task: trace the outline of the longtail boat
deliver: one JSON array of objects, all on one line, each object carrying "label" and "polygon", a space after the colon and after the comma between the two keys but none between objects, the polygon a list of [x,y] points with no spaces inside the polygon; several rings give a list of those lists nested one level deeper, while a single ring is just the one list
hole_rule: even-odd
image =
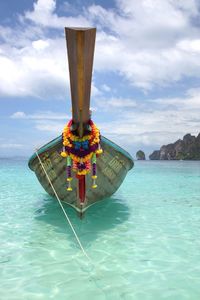
[{"label": "longtail boat", "polygon": [[39,181],[45,190],[49,195],[54,196],[56,192],[60,200],[72,206],[81,216],[88,207],[95,203],[111,196],[119,187],[122,183],[127,173],[134,165],[133,160],[129,153],[111,141],[101,135],[98,129],[91,119],[90,106],[91,83],[96,32],[96,28],[65,28],[69,67],[71,93],[72,111],[72,118],[65,127],[62,134],[39,149],[31,156],[28,163],[31,170],[34,171]]}]

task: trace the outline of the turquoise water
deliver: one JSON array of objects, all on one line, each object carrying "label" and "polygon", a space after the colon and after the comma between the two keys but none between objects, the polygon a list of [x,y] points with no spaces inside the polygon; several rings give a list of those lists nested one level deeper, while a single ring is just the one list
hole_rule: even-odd
[{"label": "turquoise water", "polygon": [[35,299],[72,299],[76,300],[95,299],[99,300],[108,299],[142,300],[151,299],[160,299],[181,300],[185,299],[200,300],[200,162],[136,162],[135,167],[128,175],[122,186],[112,198],[90,208],[83,220],[79,220],[72,208],[65,206],[67,212],[80,238],[85,249],[93,263],[89,262],[80,250],[57,202],[49,197],[40,186],[34,174],[27,167],[25,160],[1,160],[0,161],[0,224],[0,239],[1,243],[0,252],[0,296],[1,300],[18,299],[30,300]]}]

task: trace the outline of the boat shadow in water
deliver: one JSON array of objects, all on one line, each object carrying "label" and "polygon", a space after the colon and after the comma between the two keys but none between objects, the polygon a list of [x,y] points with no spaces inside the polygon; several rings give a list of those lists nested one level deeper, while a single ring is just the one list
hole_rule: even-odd
[{"label": "boat shadow in water", "polygon": [[[76,231],[84,246],[88,246],[91,242],[101,235],[106,231],[111,229],[127,221],[130,215],[129,211],[129,207],[119,199],[114,197],[110,197],[93,205],[87,210],[83,219],[80,219],[74,209],[67,204],[63,204],[65,210]],[[49,196],[44,196],[41,207],[35,211],[35,219],[50,224],[54,227],[56,232],[67,235],[67,238],[74,243],[74,237],[72,232],[58,202],[54,199]]]}]

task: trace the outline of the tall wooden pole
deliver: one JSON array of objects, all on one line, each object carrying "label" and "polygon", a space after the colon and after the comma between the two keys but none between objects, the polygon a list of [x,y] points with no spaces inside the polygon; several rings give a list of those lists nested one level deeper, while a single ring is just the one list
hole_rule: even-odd
[{"label": "tall wooden pole", "polygon": [[94,52],[96,32],[96,28],[65,28],[68,56],[69,65],[70,81],[71,92],[72,110],[72,115],[73,123],[77,132],[81,138],[84,134],[85,127],[90,118],[90,111],[89,113],[90,103],[91,86],[93,63]]}]

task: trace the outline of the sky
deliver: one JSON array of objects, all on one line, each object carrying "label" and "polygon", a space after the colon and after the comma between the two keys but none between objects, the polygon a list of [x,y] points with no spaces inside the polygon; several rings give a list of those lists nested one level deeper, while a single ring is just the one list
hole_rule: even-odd
[{"label": "sky", "polygon": [[71,104],[66,44],[64,33],[64,27],[97,27],[91,99],[92,118],[100,129],[102,134],[127,150],[135,157],[136,151],[140,149],[144,151],[147,157],[153,150],[159,149],[162,145],[174,142],[188,133],[197,135],[200,131],[200,0],[114,0],[110,1],[102,0],[75,0],[71,1],[55,0],[0,0],[0,145],[0,157],[11,156],[30,156],[36,147],[39,147],[61,134],[63,127],[69,120],[71,116]]}]

